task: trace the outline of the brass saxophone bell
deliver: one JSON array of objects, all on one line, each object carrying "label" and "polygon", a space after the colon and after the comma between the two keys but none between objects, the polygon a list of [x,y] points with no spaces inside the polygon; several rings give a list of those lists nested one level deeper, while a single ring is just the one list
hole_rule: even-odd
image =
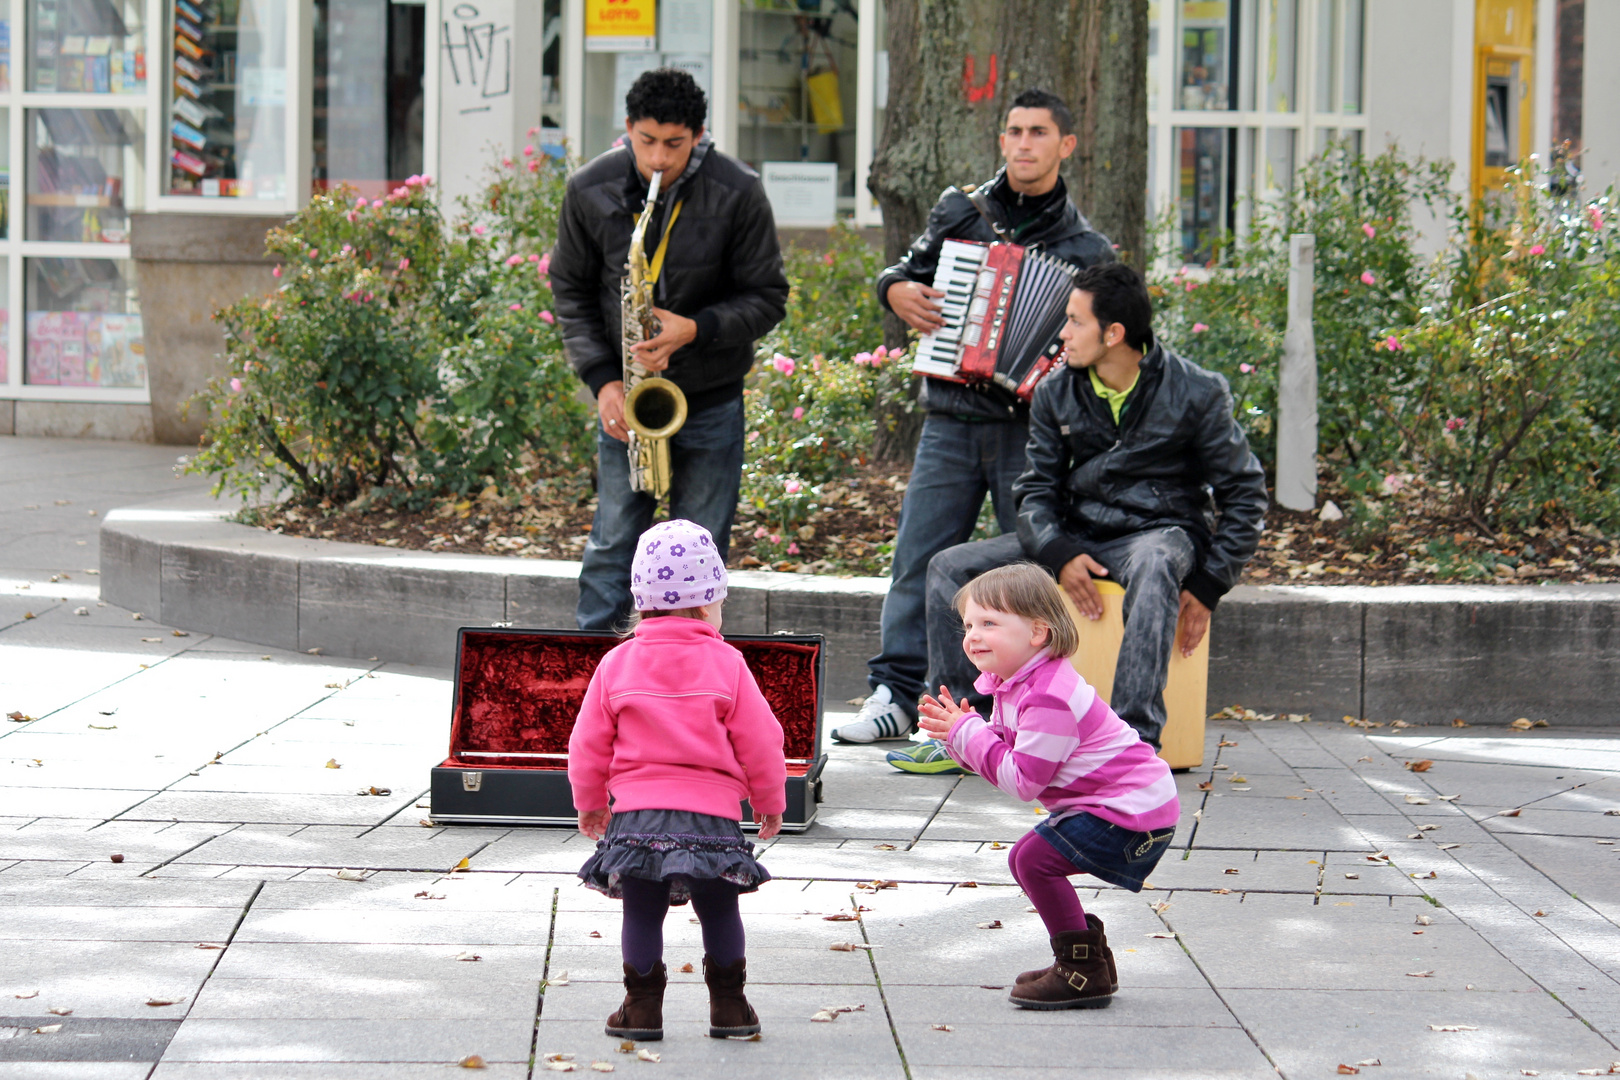
[{"label": "brass saxophone bell", "polygon": [[624,413],[627,426],[643,439],[656,440],[668,438],[680,430],[687,417],[688,409],[686,398],[679,386],[669,379],[654,376],[641,379],[627,394],[624,404]]}]

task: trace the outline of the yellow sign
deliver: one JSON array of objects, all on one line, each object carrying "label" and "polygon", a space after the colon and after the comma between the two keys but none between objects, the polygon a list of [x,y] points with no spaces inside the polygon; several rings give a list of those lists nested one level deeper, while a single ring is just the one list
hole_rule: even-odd
[{"label": "yellow sign", "polygon": [[585,25],[585,47],[588,52],[626,52],[655,51],[657,47],[657,0],[586,0]]}]

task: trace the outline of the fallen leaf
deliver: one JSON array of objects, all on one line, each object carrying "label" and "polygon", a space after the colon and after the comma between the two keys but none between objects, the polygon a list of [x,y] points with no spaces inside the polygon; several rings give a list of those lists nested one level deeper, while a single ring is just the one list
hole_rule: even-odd
[{"label": "fallen leaf", "polygon": [[125,856],[120,853],[114,853],[109,856],[110,861],[116,864],[124,862]]},{"label": "fallen leaf", "polygon": [[602,935],[599,931],[593,930],[588,933],[588,937],[596,939],[600,939]]},{"label": "fallen leaf", "polygon": [[629,1040],[623,1040],[617,1048],[617,1052],[625,1054],[630,1054],[635,1052],[636,1048],[634,1042]]},{"label": "fallen leaf", "polygon": [[864,1012],[866,1008],[864,1004],[849,1006],[828,1006],[819,1010],[810,1018],[812,1022],[832,1022],[839,1014],[853,1012]]},{"label": "fallen leaf", "polygon": [[462,1068],[473,1069],[483,1069],[487,1067],[485,1061],[480,1055],[473,1054],[460,1059],[457,1064]]},{"label": "fallen leaf", "polygon": [[642,1048],[636,1051],[636,1055],[639,1060],[653,1063],[657,1063],[661,1061],[661,1054]]},{"label": "fallen leaf", "polygon": [[1460,794],[1455,794],[1451,795],[1440,795],[1436,796],[1440,801],[1447,802],[1453,802],[1460,798]]},{"label": "fallen leaf", "polygon": [[1239,745],[1237,741],[1222,740],[1218,743],[1218,747],[1234,747]]},{"label": "fallen leaf", "polygon": [[1212,782],[1206,781],[1204,782],[1200,782],[1197,786],[1198,790],[1203,791],[1208,791],[1212,790],[1213,786]]},{"label": "fallen leaf", "polygon": [[862,943],[854,943],[840,942],[829,945],[829,951],[852,952],[860,950],[870,950],[879,946]]},{"label": "fallen leaf", "polygon": [[146,1002],[147,1005],[153,1007],[164,1007],[179,1004],[187,999],[183,996],[179,998],[149,998]]},{"label": "fallen leaf", "polygon": [[615,1071],[615,1066],[605,1061],[593,1061],[590,1067],[592,1071],[601,1072],[611,1072]]},{"label": "fallen leaf", "polygon": [[1365,1059],[1354,1063],[1358,1066],[1364,1067],[1381,1066],[1381,1061],[1375,1057],[1371,1059]]},{"label": "fallen leaf", "polygon": [[824,921],[844,922],[853,921],[858,921],[858,915],[849,913],[837,913],[832,915],[824,916]]},{"label": "fallen leaf", "polygon": [[161,642],[162,639],[158,637],[143,637],[139,640],[144,643],[156,643]]},{"label": "fallen leaf", "polygon": [[1000,850],[1005,849],[1006,845],[999,842],[992,842],[987,846],[992,850]]},{"label": "fallen leaf", "polygon": [[1418,773],[1422,773],[1431,769],[1434,764],[1432,760],[1425,759],[1417,761],[1409,761],[1404,763],[1404,767],[1408,770]]},{"label": "fallen leaf", "polygon": [[978,882],[970,880],[958,883],[957,888],[978,888]]},{"label": "fallen leaf", "polygon": [[566,1072],[577,1071],[577,1066],[575,1062],[568,1060],[556,1059],[558,1060],[548,1060],[543,1063],[543,1068],[549,1071]]},{"label": "fallen leaf", "polygon": [[427,828],[432,828],[436,827],[436,823],[428,819],[419,819],[419,826]]},{"label": "fallen leaf", "polygon": [[1406,794],[1403,799],[1407,804],[1416,805],[1428,805],[1431,800],[1414,794]]},{"label": "fallen leaf", "polygon": [[694,966],[690,962],[680,965],[682,966],[677,970],[682,973],[694,973]]},{"label": "fallen leaf", "polygon": [[1222,895],[1230,895],[1232,890],[1226,888],[1210,889],[1211,894]]},{"label": "fallen leaf", "polygon": [[1420,915],[1415,918],[1416,925],[1427,926],[1434,924],[1431,916],[1425,915]]},{"label": "fallen leaf", "polygon": [[1504,810],[1499,812],[1494,816],[1509,817],[1517,817],[1521,816],[1522,808],[1512,808],[1514,809]]},{"label": "fallen leaf", "polygon": [[955,1030],[951,1025],[945,1024],[933,1024],[931,1026],[932,1030],[944,1032],[951,1032]]},{"label": "fallen leaf", "polygon": [[1176,934],[1168,932],[1155,932],[1147,935],[1147,937],[1154,939],[1174,939]]},{"label": "fallen leaf", "polygon": [[452,958],[457,961],[470,962],[476,962],[482,959],[481,955],[463,951]]},{"label": "fallen leaf", "polygon": [[1227,875],[1238,875],[1241,871],[1236,868],[1227,868],[1222,872]]},{"label": "fallen leaf", "polygon": [[32,722],[36,717],[26,715],[20,711],[12,711],[6,714],[8,720],[15,722]]},{"label": "fallen leaf", "polygon": [[226,947],[220,944],[212,943],[199,943],[194,948],[201,950],[222,950]]},{"label": "fallen leaf", "polygon": [[998,919],[976,924],[976,928],[981,929],[999,929],[1003,928],[1002,920]]},{"label": "fallen leaf", "polygon": [[62,1016],[67,1016],[72,1014],[74,1009],[65,1007],[51,1007],[47,1011],[53,1015]]},{"label": "fallen leaf", "polygon": [[874,849],[879,850],[891,851],[896,850],[896,845],[885,843],[874,845]]},{"label": "fallen leaf", "polygon": [[1444,843],[1437,845],[1439,850],[1450,850],[1458,848],[1462,845],[1458,843]]},{"label": "fallen leaf", "polygon": [[1359,873],[1348,872],[1344,874],[1344,878],[1351,880],[1359,880]]},{"label": "fallen leaf", "polygon": [[364,870],[359,870],[348,868],[342,868],[335,872],[334,876],[341,880],[358,882],[366,880],[366,875]]},{"label": "fallen leaf", "polygon": [[20,1000],[27,1000],[39,997],[40,991],[37,989],[30,992],[13,994],[13,997]]},{"label": "fallen leaf", "polygon": [[338,763],[334,757],[325,764],[325,768],[332,769],[339,769],[343,767]]},{"label": "fallen leaf", "polygon": [[1246,777],[1236,775],[1228,778],[1228,782],[1235,784],[1246,783],[1248,782]]},{"label": "fallen leaf", "polygon": [[1547,917],[1547,913],[1543,910],[1539,909],[1534,913],[1534,917],[1543,918]]},{"label": "fallen leaf", "polygon": [[1152,910],[1157,914],[1161,914],[1171,906],[1170,902],[1166,901],[1162,901],[1152,906]]},{"label": "fallen leaf", "polygon": [[1460,717],[1456,717],[1451,722],[1451,726],[1458,728],[1463,728],[1471,726]]},{"label": "fallen leaf", "polygon": [[468,857],[463,857],[456,865],[452,867],[450,872],[463,871],[470,869],[470,861]]},{"label": "fallen leaf", "polygon": [[1525,1069],[1521,1069],[1520,1075],[1525,1076],[1539,1076],[1540,1074],[1538,1070]]},{"label": "fallen leaf", "polygon": [[61,1024],[53,1024],[36,1027],[32,1030],[34,1034],[51,1034],[60,1031],[63,1025]]},{"label": "fallen leaf", "polygon": [[104,725],[90,724],[86,725],[91,729],[100,730],[116,730],[118,725]]},{"label": "fallen leaf", "polygon": [[1336,1069],[1336,1073],[1340,1075],[1352,1075],[1359,1074],[1361,1070],[1357,1067],[1340,1063]]},{"label": "fallen leaf", "polygon": [[1475,1031],[1479,1030],[1478,1026],[1464,1025],[1434,1025],[1432,1024],[1427,1026],[1431,1031],[1444,1032],[1452,1032]]},{"label": "fallen leaf", "polygon": [[89,616],[89,608],[81,606],[74,610],[74,616]]},{"label": "fallen leaf", "polygon": [[1426,970],[1424,971],[1404,973],[1409,977],[1424,978],[1429,978],[1433,977],[1435,973],[1434,970]]},{"label": "fallen leaf", "polygon": [[171,636],[178,638],[182,638],[189,637],[191,633],[177,629],[175,630],[171,630]]}]

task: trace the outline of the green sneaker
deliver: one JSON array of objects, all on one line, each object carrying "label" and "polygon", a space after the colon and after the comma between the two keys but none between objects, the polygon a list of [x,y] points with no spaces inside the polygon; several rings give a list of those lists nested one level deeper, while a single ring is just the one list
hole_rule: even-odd
[{"label": "green sneaker", "polygon": [[948,755],[944,743],[937,739],[919,743],[905,749],[891,751],[886,754],[886,761],[894,767],[904,772],[928,775],[962,774],[970,772]]}]

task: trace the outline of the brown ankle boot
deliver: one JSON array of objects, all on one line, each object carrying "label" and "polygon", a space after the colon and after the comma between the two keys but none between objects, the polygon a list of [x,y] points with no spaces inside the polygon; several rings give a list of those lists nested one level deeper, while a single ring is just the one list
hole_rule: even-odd
[{"label": "brown ankle boot", "polygon": [[754,1009],[750,1006],[744,993],[746,978],[746,958],[741,958],[726,966],[716,965],[708,956],[704,957],[704,975],[710,997],[710,1037],[717,1038],[752,1035],[760,1031],[759,1019]]},{"label": "brown ankle boot", "polygon": [[661,1040],[663,1036],[662,1005],[667,979],[667,968],[660,960],[648,974],[642,976],[628,963],[623,964],[624,982],[627,992],[621,1007],[607,1019],[605,1031],[607,1035],[624,1039],[647,1041]]},{"label": "brown ankle boot", "polygon": [[1055,962],[1049,970],[1038,978],[1016,986],[1008,999],[1022,1008],[1046,1010],[1107,1007],[1113,993],[1106,961],[1102,952],[1100,931],[1089,929],[1055,935],[1051,939]]},{"label": "brown ankle boot", "polygon": [[[1117,970],[1113,953],[1106,939],[1103,920],[1087,912],[1086,916],[1088,929],[1096,931],[1101,937],[1100,949],[1107,966],[1111,991],[1117,991],[1118,987]],[[1019,974],[1014,982],[1019,985],[1036,980],[1053,970],[1049,967],[1031,970]]]}]

